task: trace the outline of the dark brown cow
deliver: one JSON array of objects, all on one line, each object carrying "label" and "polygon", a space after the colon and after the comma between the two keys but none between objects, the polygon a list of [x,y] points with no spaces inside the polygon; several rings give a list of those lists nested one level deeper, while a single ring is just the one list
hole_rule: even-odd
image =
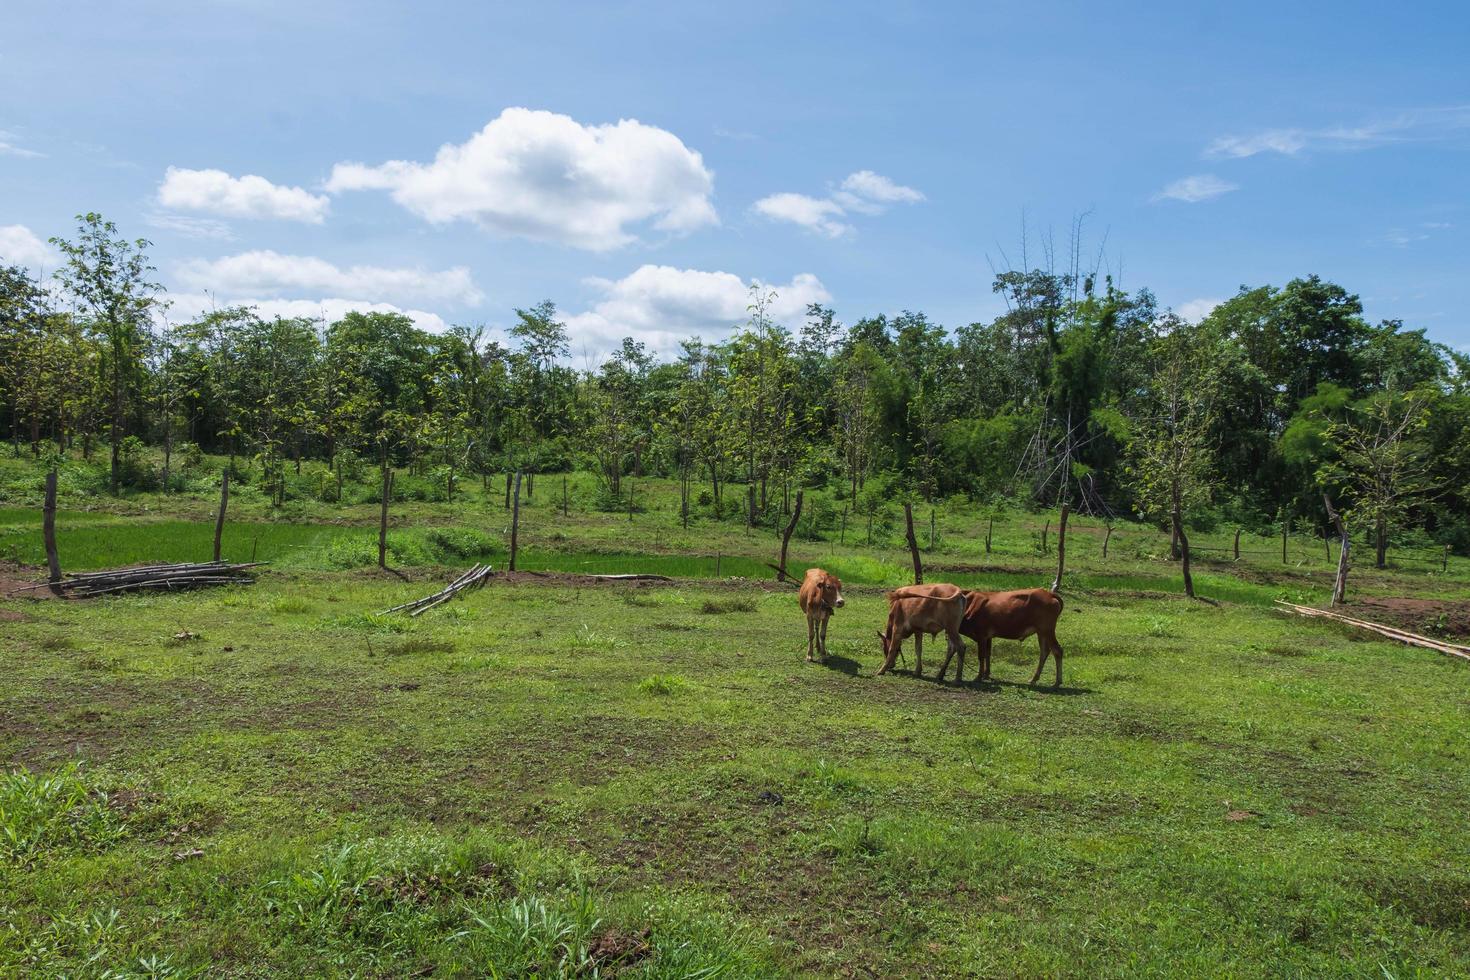
[{"label": "dark brown cow", "polygon": [[807,661],[813,661],[812,653],[814,645],[824,661],[828,655],[825,642],[829,620],[834,610],[844,605],[840,580],[834,575],[819,568],[809,568],[805,574],[798,596],[800,606],[806,616],[808,625],[808,640]]},{"label": "dark brown cow", "polygon": [[[890,613],[885,631],[878,634],[883,647],[884,661],[877,673],[881,675],[891,669],[900,652],[904,639],[912,635],[947,633],[949,658],[958,651],[963,659],[964,647],[959,631],[966,604],[965,595],[956,587],[936,584],[932,586],[912,586],[889,593]],[[916,674],[922,677],[922,663],[916,659]]]},{"label": "dark brown cow", "polygon": [[[1055,628],[1063,608],[1061,597],[1046,588],[997,592],[966,591],[966,607],[960,628],[961,634],[977,641],[980,666],[978,679],[990,678],[991,642],[995,638],[1020,640],[1035,634],[1040,644],[1040,659],[1030,683],[1036,685],[1049,654],[1054,654],[1056,663],[1055,686],[1061,687],[1063,650],[1056,637]],[[963,651],[957,670],[957,683],[963,680]],[[939,675],[942,681],[949,662],[947,657]]]}]

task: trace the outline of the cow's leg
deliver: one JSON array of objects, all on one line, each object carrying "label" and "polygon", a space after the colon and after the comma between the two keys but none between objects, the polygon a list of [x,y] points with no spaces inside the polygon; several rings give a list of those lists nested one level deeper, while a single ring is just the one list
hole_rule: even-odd
[{"label": "cow's leg", "polygon": [[989,680],[991,676],[991,663],[992,639],[988,635],[977,641],[977,657],[979,661],[979,680]]},{"label": "cow's leg", "polygon": [[923,635],[921,631],[914,634],[915,644],[915,653],[916,657],[915,676],[919,677],[923,677],[922,662],[922,655]]},{"label": "cow's leg", "polygon": [[1052,633],[1050,637],[1050,643],[1055,661],[1055,665],[1056,673],[1054,686],[1058,688],[1062,685],[1062,669],[1063,649]]},{"label": "cow's leg", "polygon": [[808,632],[808,647],[806,657],[807,662],[813,661],[813,647],[815,642],[816,632],[815,620],[809,612],[807,616]]},{"label": "cow's leg", "polygon": [[829,656],[826,644],[827,633],[830,620],[830,613],[823,616],[820,622],[820,630],[818,643],[821,656],[824,662]]},{"label": "cow's leg", "polygon": [[1035,672],[1030,682],[1033,686],[1037,683],[1050,651],[1045,635],[1038,632],[1038,637],[1040,649],[1040,658]]},{"label": "cow's leg", "polygon": [[900,639],[891,643],[883,664],[877,673],[880,675],[884,674],[891,670],[897,658],[901,652],[901,648],[902,640]]}]

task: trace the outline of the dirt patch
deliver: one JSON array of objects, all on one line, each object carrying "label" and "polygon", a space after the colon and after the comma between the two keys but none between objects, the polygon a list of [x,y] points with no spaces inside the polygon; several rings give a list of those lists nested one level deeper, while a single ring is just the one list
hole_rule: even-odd
[{"label": "dirt patch", "polygon": [[636,934],[610,927],[594,940],[589,949],[589,955],[599,968],[619,970],[631,967],[652,954],[652,949],[648,942],[651,932],[648,928]]},{"label": "dirt patch", "polygon": [[1366,597],[1355,599],[1347,604],[1346,611],[1352,616],[1428,635],[1463,639],[1470,638],[1470,602],[1404,597]]},{"label": "dirt patch", "polygon": [[[48,589],[31,589],[30,587],[45,581],[45,570],[39,567],[10,562],[0,562],[0,597],[19,599],[50,599],[55,597]],[[23,615],[0,609],[0,620],[19,621],[10,617]],[[19,591],[23,589],[30,589],[29,591]]]}]

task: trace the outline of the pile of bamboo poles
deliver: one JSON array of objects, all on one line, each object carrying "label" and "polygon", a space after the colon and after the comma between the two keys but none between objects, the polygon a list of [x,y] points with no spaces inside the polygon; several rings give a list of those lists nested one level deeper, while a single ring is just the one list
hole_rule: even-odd
[{"label": "pile of bamboo poles", "polygon": [[410,617],[415,617],[446,601],[467,588],[480,587],[492,573],[492,568],[489,564],[481,565],[477,564],[441,590],[428,596],[384,610],[382,615],[408,610]]},{"label": "pile of bamboo poles", "polygon": [[235,563],[212,561],[198,563],[160,564],[92,572],[68,573],[58,582],[35,585],[19,591],[31,591],[49,588],[67,598],[80,599],[109,593],[155,589],[174,590],[208,586],[253,584],[255,579],[249,570],[265,562]]},{"label": "pile of bamboo poles", "polygon": [[1347,616],[1337,612],[1276,600],[1279,605],[1299,615],[1315,618],[1324,618],[1369,631],[1406,644],[1433,650],[1470,661],[1470,647],[1439,640],[1404,630]]}]

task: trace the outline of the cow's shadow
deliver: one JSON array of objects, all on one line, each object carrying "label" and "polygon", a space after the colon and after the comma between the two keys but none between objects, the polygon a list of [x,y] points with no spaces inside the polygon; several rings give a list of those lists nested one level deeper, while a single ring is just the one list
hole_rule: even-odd
[{"label": "cow's shadow", "polygon": [[822,666],[849,676],[857,676],[861,667],[857,661],[847,657],[838,655],[830,655],[822,662]]},{"label": "cow's shadow", "polygon": [[952,679],[953,674],[941,681],[936,674],[928,674],[920,678],[914,678],[941,687],[995,693],[1005,688],[1029,690],[1042,694],[1054,696],[1074,696],[1096,693],[1093,689],[1084,687],[1054,686],[1044,680],[1034,685],[1026,681],[1017,681],[997,679],[993,676],[983,680],[976,678],[957,682]]}]

